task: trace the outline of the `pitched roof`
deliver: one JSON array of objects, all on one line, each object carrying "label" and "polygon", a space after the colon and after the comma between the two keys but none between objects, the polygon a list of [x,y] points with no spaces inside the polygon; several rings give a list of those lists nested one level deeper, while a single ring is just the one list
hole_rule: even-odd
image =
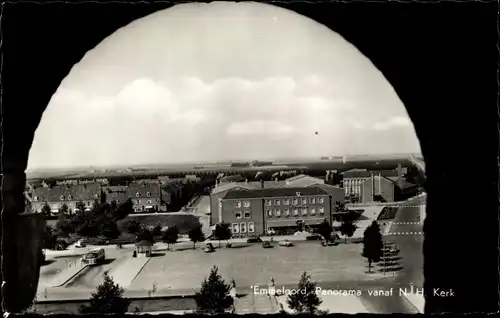
[{"label": "pitched roof", "polygon": [[221,184],[222,183],[239,182],[245,180],[241,175],[229,175],[231,176],[226,176],[220,179]]},{"label": "pitched roof", "polygon": [[[153,183],[137,184],[139,183],[131,183],[128,185],[127,192],[128,197],[156,197],[160,196],[160,188],[159,184]],[[148,196],[148,192],[149,192],[149,196]]]},{"label": "pitched roof", "polygon": [[243,182],[241,183],[231,182],[233,183],[227,183],[218,185],[218,186],[213,189],[212,190],[211,194],[216,194],[221,192],[226,191],[237,188],[247,189],[248,190],[252,190],[256,188],[253,186]]},{"label": "pitched roof", "polygon": [[319,187],[311,187],[309,188],[282,188],[264,189],[260,189],[241,191],[231,191],[226,194],[223,199],[263,198],[276,197],[295,197],[299,193],[304,196],[313,195],[327,195],[329,194]]},{"label": "pitched roof", "polygon": [[32,194],[33,199],[37,201],[44,202],[69,201],[85,201],[94,200],[100,197],[101,193],[101,183],[85,183],[87,184],[71,185],[59,185],[51,187],[41,187],[35,188]]},{"label": "pitched roof", "polygon": [[[286,183],[283,181],[264,181],[264,189],[278,188],[282,188],[286,186]],[[247,183],[257,189],[263,188],[262,187],[262,185],[260,181],[252,181]]]}]

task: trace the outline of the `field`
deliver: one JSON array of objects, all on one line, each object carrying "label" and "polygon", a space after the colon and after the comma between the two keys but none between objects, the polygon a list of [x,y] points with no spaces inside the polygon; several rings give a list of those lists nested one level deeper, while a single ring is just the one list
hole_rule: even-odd
[{"label": "field", "polygon": [[356,168],[363,169],[361,168],[371,169],[376,165],[377,169],[389,169],[397,167],[398,163],[404,166],[413,166],[407,155],[378,155],[376,156],[359,156],[347,157],[345,162],[341,159],[324,160],[306,159],[275,162],[273,166],[261,167],[237,168],[231,168],[229,164],[168,164],[134,168],[127,170],[120,169],[94,172],[86,171],[67,171],[63,172],[43,171],[38,172],[34,171],[27,173],[28,179],[54,178],[63,179],[119,177],[149,177],[161,175],[211,173],[223,172],[236,173],[258,171],[306,170],[334,170],[332,169],[344,170]]}]

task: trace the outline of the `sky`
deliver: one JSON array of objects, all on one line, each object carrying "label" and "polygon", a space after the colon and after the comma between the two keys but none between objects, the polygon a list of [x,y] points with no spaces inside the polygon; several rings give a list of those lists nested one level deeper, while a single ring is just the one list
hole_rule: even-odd
[{"label": "sky", "polygon": [[88,52],[72,69],[50,101],[38,127],[30,153],[28,169],[194,162],[360,154],[412,153],[421,152],[414,128],[402,103],[393,88],[371,61],[338,34],[313,20],[289,10],[262,3],[211,2],[181,4],[137,20],[118,30]]}]

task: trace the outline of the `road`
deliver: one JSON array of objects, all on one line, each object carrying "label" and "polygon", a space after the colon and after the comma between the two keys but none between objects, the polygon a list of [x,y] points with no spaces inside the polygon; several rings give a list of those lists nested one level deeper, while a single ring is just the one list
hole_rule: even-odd
[{"label": "road", "polygon": [[413,283],[418,288],[423,288],[423,244],[422,223],[420,219],[420,214],[421,206],[425,205],[427,196],[423,196],[404,204],[398,210],[388,235],[385,236],[386,240],[394,243],[399,247],[400,251],[402,270],[396,277],[397,282],[401,284],[408,284]]}]

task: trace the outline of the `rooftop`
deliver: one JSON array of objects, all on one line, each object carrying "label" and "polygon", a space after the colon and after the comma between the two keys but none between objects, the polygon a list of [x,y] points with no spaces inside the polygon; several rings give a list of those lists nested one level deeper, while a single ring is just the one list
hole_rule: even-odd
[{"label": "rooftop", "polygon": [[311,187],[307,188],[281,188],[265,189],[261,189],[238,191],[231,191],[227,193],[224,197],[224,199],[257,198],[282,197],[295,197],[299,192],[301,196],[320,195],[327,195],[329,194],[319,187]]}]

